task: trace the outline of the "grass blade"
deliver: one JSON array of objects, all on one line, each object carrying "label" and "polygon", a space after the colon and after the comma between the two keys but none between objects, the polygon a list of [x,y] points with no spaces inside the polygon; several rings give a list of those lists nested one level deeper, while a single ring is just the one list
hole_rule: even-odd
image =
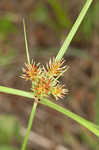
[{"label": "grass blade", "polygon": [[47,106],[60,112],[65,115],[74,120],[88,129],[97,136],[99,137],[99,126],[95,125],[96,124],[89,122],[91,121],[86,120],[78,115],[74,113],[73,113],[67,109],[60,106],[47,99],[44,99],[40,102],[43,104]]},{"label": "grass blade", "polygon": [[26,48],[26,52],[28,64],[30,64],[30,60],[29,53],[28,45],[26,32],[25,20],[23,18],[23,22],[24,34],[25,44]]},{"label": "grass blade", "polygon": [[64,54],[67,50],[70,44],[70,42],[71,42],[79,27],[82,21],[85,16],[87,11],[91,4],[93,0],[87,0],[85,4],[78,17],[71,30],[63,44],[59,52],[56,57],[56,58],[58,61],[62,58]]},{"label": "grass blade", "polygon": [[28,92],[19,90],[17,89],[10,88],[2,86],[0,86],[0,92],[6,93],[9,94],[21,96],[29,98],[32,98],[33,100],[34,96],[33,93]]},{"label": "grass blade", "polygon": [[[41,104],[45,104],[44,105],[49,107],[58,111],[66,116],[67,116],[72,119],[74,120],[88,129],[97,136],[99,137],[99,126],[94,124],[87,120],[86,120],[78,115],[77,115],[74,113],[73,113],[67,109],[60,106],[54,103],[47,99],[42,99],[41,102]],[[23,91],[15,89],[9,88],[2,86],[0,86],[0,92],[2,92],[15,95],[22,96],[33,99],[33,93]]]}]

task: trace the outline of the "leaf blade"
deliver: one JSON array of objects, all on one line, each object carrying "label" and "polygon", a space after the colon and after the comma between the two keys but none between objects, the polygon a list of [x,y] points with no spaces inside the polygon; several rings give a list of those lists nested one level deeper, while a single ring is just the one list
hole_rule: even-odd
[{"label": "leaf blade", "polygon": [[[67,116],[72,119],[74,120],[88,129],[97,136],[99,137],[99,126],[94,124],[87,120],[86,120],[78,115],[72,112],[67,109],[60,106],[45,98],[43,99],[42,99],[40,103],[53,109],[58,111],[66,116]],[[15,95],[22,96],[33,99],[34,98],[33,93],[28,92],[20,90],[15,89],[2,86],[0,86],[0,92],[2,92]]]}]

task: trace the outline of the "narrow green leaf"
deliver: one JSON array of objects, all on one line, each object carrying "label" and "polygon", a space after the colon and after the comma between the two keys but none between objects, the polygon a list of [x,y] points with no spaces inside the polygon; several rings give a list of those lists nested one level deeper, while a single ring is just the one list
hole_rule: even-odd
[{"label": "narrow green leaf", "polygon": [[33,100],[34,96],[33,93],[23,91],[16,89],[6,87],[2,86],[0,86],[0,92],[8,93],[9,94],[21,96],[29,98],[32,98]]},{"label": "narrow green leaf", "polygon": [[93,0],[87,0],[85,4],[78,17],[71,30],[68,35],[61,48],[57,56],[56,57],[57,60],[60,60],[63,56],[64,54],[67,50],[70,44],[70,42],[71,42],[79,27],[82,21],[85,16],[87,11],[91,4]]},{"label": "narrow green leaf", "polygon": [[[54,103],[47,99],[42,99],[41,102],[41,104],[45,104],[44,105],[56,110],[60,112],[65,115],[74,120],[88,129],[97,136],[99,137],[99,126],[94,124],[87,120],[86,120],[78,115],[77,115],[74,113],[65,108],[62,107]],[[0,86],[0,92],[2,92],[11,94],[15,95],[22,96],[29,98],[32,98],[33,100],[33,93],[23,91],[15,89],[9,88],[2,86]]]},{"label": "narrow green leaf", "polygon": [[41,103],[47,106],[60,112],[65,115],[74,120],[88,129],[93,133],[98,136],[99,136],[99,126],[96,125],[87,120],[86,120],[78,115],[72,112],[67,109],[60,106],[47,99],[42,99]]},{"label": "narrow green leaf", "polygon": [[26,32],[25,20],[23,18],[23,21],[24,33],[25,44],[26,48],[26,52],[28,64],[30,64],[30,60],[29,53],[28,45]]}]

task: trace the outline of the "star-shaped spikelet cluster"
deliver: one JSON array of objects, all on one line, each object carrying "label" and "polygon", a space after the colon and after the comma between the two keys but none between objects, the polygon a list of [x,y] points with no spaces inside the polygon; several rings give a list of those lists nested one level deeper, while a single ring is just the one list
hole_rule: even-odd
[{"label": "star-shaped spikelet cluster", "polygon": [[25,80],[30,80],[32,82],[32,86],[31,90],[33,91],[35,98],[42,99],[40,98],[46,97],[50,95],[53,95],[56,99],[57,100],[59,98],[63,98],[64,96],[68,91],[68,90],[64,88],[64,86],[60,84],[59,80],[58,80],[61,75],[62,77],[62,74],[66,71],[68,67],[67,66],[63,66],[64,62],[64,60],[63,59],[59,61],[57,61],[54,57],[51,61],[51,58],[49,62],[46,66],[47,67],[42,66],[41,68],[40,64],[36,64],[36,63],[32,61],[31,64],[25,64],[25,68],[21,69],[23,70],[23,73],[21,77],[27,79]]}]

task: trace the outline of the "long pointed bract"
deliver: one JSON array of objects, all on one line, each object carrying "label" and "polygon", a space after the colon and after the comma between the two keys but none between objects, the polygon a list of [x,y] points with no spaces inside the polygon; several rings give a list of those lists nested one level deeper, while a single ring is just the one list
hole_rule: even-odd
[{"label": "long pointed bract", "polygon": [[87,11],[88,11],[88,9],[90,6],[93,0],[87,0],[85,4],[78,17],[71,30],[68,35],[61,48],[56,57],[56,58],[58,61],[62,58],[64,54],[67,50],[70,44],[70,42],[71,42],[79,27],[82,21],[85,16]]},{"label": "long pointed bract", "polygon": [[[87,120],[86,120],[78,115],[72,112],[67,109],[60,106],[54,103],[49,100],[44,98],[45,99],[42,99],[40,103],[44,105],[49,107],[58,111],[66,116],[67,116],[72,119],[79,123],[88,129],[97,136],[99,137],[99,126],[94,124]],[[32,99],[33,99],[33,94],[32,94],[29,92],[24,91],[15,89],[9,88],[2,86],[0,86],[0,92],[8,93],[11,94],[15,95],[22,96]]]},{"label": "long pointed bract", "polygon": [[26,30],[25,21],[23,17],[23,22],[24,34],[25,44],[26,48],[26,52],[28,64],[30,64],[30,61],[29,52],[27,39]]}]

